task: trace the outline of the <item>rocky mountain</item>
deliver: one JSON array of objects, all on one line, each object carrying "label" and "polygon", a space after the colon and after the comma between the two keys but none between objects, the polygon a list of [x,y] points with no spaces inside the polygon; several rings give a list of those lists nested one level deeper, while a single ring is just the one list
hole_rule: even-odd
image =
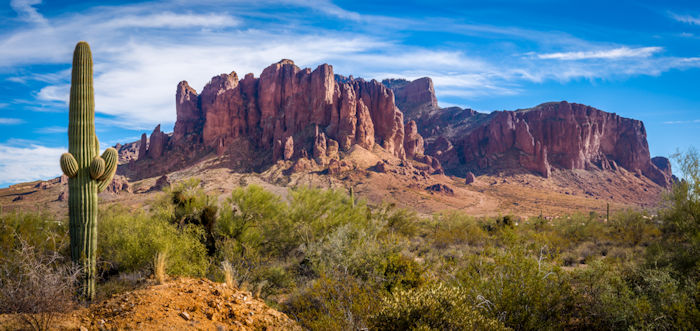
[{"label": "rocky mountain", "polygon": [[241,81],[235,72],[215,76],[199,93],[184,80],[176,88],[176,122],[173,133],[167,134],[156,127],[150,135],[143,134],[141,141],[121,146],[118,150],[125,165],[118,171],[132,179],[159,176],[197,162],[207,155],[229,156],[226,166],[244,171],[261,170],[279,161],[291,161],[290,171],[332,171],[353,166],[343,162],[344,156],[358,147],[373,152],[378,150],[400,160],[412,160],[403,165],[410,167],[414,165],[426,173],[446,173],[462,177],[486,174],[534,173],[549,178],[553,169],[597,169],[614,171],[619,167],[645,177],[662,186],[668,186],[672,179],[670,164],[664,157],[651,158],[642,121],[626,118],[588,106],[564,101],[543,104],[529,109],[483,113],[457,107],[439,108],[432,80],[426,77],[415,80],[391,79],[379,81],[335,75],[331,65],[323,64],[314,70],[298,68],[291,60],[283,60],[266,68],[258,78],[249,73]]},{"label": "rocky mountain", "polygon": [[385,80],[384,84],[395,91],[397,106],[407,114],[412,114],[406,117],[415,121],[427,143],[426,154],[436,157],[448,173],[464,176],[471,172],[481,174],[485,173],[531,171],[549,178],[552,169],[599,169],[615,171],[619,167],[648,178],[662,186],[670,185],[672,178],[670,163],[666,158],[656,157],[651,160],[644,125],[641,121],[623,117],[588,106],[564,101],[545,103],[532,108],[513,111],[497,111],[487,114],[457,107],[441,108],[436,106],[433,86],[429,77],[410,81]]},{"label": "rocky mountain", "polygon": [[233,155],[240,166],[254,168],[273,163],[279,160],[302,160],[300,168],[334,166],[354,145],[371,151],[377,148],[400,159],[417,158],[429,165],[432,172],[441,170],[438,162],[431,157],[423,155],[423,139],[417,132],[415,123],[409,125],[407,135],[403,114],[395,104],[393,91],[376,80],[368,81],[335,75],[332,66],[324,64],[314,70],[298,68],[291,60],[283,60],[264,69],[259,79],[248,73],[241,81],[235,72],[214,76],[199,94],[185,81],[179,82],[176,92],[176,108],[177,118],[172,136],[161,132],[159,125],[148,138],[144,133],[139,144],[139,158],[119,170],[133,177],[152,176],[177,169],[212,151],[220,155]]}]

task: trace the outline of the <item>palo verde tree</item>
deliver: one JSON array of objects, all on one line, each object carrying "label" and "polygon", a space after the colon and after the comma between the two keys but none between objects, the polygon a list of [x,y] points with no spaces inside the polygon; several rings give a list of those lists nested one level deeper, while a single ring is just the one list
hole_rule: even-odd
[{"label": "palo verde tree", "polygon": [[111,182],[117,168],[117,151],[113,148],[108,148],[99,157],[99,142],[95,133],[94,118],[94,97],[92,61],[91,51],[88,43],[81,41],[75,47],[73,58],[69,108],[69,151],[61,156],[60,163],[63,173],[69,177],[69,226],[71,259],[82,267],[80,295],[83,300],[89,301],[95,298],[96,265],[97,233],[98,193],[104,190]]}]

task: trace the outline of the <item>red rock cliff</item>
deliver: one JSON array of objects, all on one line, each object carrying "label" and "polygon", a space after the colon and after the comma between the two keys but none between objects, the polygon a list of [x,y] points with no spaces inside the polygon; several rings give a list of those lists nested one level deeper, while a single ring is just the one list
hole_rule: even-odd
[{"label": "red rock cliff", "polygon": [[[166,136],[157,128],[151,136],[147,150],[142,142],[143,155],[151,159],[166,158],[166,150],[175,151],[192,150],[195,145],[201,150],[215,150],[221,153],[239,148],[241,139],[247,140],[254,150],[271,151],[267,161],[313,156],[316,160],[328,161],[328,156],[317,155],[320,150],[337,158],[337,151],[347,151],[356,144],[370,150],[377,144],[396,157],[405,158],[403,113],[395,106],[393,91],[378,82],[335,76],[331,65],[323,64],[314,70],[298,68],[291,60],[283,60],[264,69],[259,79],[248,73],[241,81],[235,72],[214,76],[199,94],[184,81],[178,84],[176,92],[177,119],[172,137]],[[411,156],[423,150],[423,141],[413,127],[409,141]]]},{"label": "red rock cliff", "polygon": [[473,170],[498,169],[520,167],[548,177],[552,168],[567,169],[587,169],[598,168],[608,170],[614,170],[619,166],[646,176],[661,186],[668,186],[671,180],[670,169],[661,169],[651,161],[644,125],[641,121],[622,117],[613,113],[608,113],[589,106],[562,101],[557,103],[546,103],[530,109],[515,111],[498,111],[485,116],[474,116],[473,123],[446,132],[450,141],[454,148],[454,152],[442,151],[440,147],[428,147],[429,152],[438,154],[445,168]]}]

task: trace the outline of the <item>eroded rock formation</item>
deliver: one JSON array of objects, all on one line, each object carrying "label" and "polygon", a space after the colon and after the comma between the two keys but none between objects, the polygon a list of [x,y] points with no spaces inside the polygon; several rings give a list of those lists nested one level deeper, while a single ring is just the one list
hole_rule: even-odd
[{"label": "eroded rock formation", "polygon": [[[594,169],[615,170],[620,166],[631,172],[642,174],[663,187],[670,185],[672,178],[670,164],[665,158],[651,158],[642,121],[626,118],[588,106],[564,101],[541,104],[533,108],[515,111],[498,111],[487,114],[454,107],[441,109],[433,106],[434,92],[431,84],[427,84],[424,78],[413,82],[389,83],[397,96],[397,103],[406,114],[413,114],[418,127],[418,132],[427,142],[426,154],[437,157],[448,172],[462,176],[471,171],[479,173],[506,170],[516,171],[523,169],[548,177],[553,169]],[[408,90],[413,97],[398,97]],[[422,91],[415,91],[422,87]]]},{"label": "eroded rock formation", "polygon": [[[185,81],[179,83],[176,92],[176,106],[177,118],[172,136],[165,134],[157,126],[148,140],[144,134],[139,145],[139,159],[161,160],[168,151],[179,153],[196,150],[215,150],[219,155],[241,150],[245,146],[251,150],[270,153],[266,158],[268,163],[280,160],[294,160],[300,158],[312,158],[319,164],[326,166],[333,159],[338,159],[341,152],[348,152],[354,144],[371,151],[377,146],[396,157],[404,160],[407,154],[404,144],[408,142],[410,157],[424,153],[423,139],[417,132],[415,123],[411,124],[409,137],[405,140],[403,114],[395,104],[392,90],[374,80],[368,81],[335,75],[331,66],[324,64],[314,70],[298,68],[291,60],[283,60],[264,69],[259,79],[248,73],[241,81],[235,72],[214,76],[199,94]],[[168,168],[167,164],[175,166],[170,155],[167,161],[157,166]]]}]

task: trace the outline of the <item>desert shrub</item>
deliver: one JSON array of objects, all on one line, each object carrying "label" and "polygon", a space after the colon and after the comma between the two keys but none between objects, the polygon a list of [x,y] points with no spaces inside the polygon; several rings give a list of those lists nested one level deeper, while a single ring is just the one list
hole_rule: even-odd
[{"label": "desert shrub", "polygon": [[69,255],[68,247],[69,239],[67,222],[58,220],[47,213],[31,212],[12,212],[8,213],[0,213],[0,258],[4,258],[9,254],[22,246],[20,239],[26,244],[41,252],[52,252],[57,251]]},{"label": "desert shrub", "polygon": [[675,158],[680,167],[682,178],[679,182],[675,183],[665,199],[665,205],[659,212],[659,218],[662,223],[661,228],[662,232],[661,240],[650,247],[647,256],[648,263],[655,266],[670,266],[677,277],[685,278],[688,282],[697,283],[700,279],[700,152],[693,148],[684,154],[676,153]]},{"label": "desert shrub", "polygon": [[172,275],[203,276],[206,272],[209,263],[205,246],[200,239],[204,236],[200,227],[188,225],[180,229],[166,220],[156,217],[152,217],[140,210],[127,210],[126,207],[113,206],[101,211],[100,220],[100,230],[98,234],[98,257],[112,268],[119,272],[145,271],[151,268],[155,255],[159,252],[167,253],[167,271]]},{"label": "desert shrub", "polygon": [[560,249],[566,249],[585,241],[600,242],[601,240],[605,240],[606,226],[603,222],[596,217],[591,217],[591,215],[585,215],[581,213],[575,213],[569,216],[557,218],[553,223],[552,231],[556,233],[560,236],[565,239]]},{"label": "desert shrub", "polygon": [[609,232],[612,239],[624,245],[635,246],[644,243],[648,243],[656,237],[660,235],[659,227],[655,224],[649,216],[640,212],[628,210],[624,212],[620,212],[613,215],[609,223]]},{"label": "desert shrub", "polygon": [[673,278],[669,270],[642,267],[635,265],[622,265],[618,263],[602,260],[598,260],[591,263],[588,268],[577,269],[573,274],[572,282],[577,295],[577,311],[579,315],[576,327],[584,329],[599,329],[622,330],[632,329],[659,330],[684,330],[693,329],[700,321],[700,312],[693,297],[693,289],[683,288],[679,281]]},{"label": "desert shrub", "polygon": [[402,208],[398,208],[393,204],[384,204],[378,207],[369,209],[370,214],[369,217],[380,224],[384,224],[384,230],[380,235],[392,236],[393,235],[398,235],[406,237],[411,237],[416,235],[419,229],[417,224],[419,220],[415,212]]},{"label": "desert shrub", "polygon": [[206,194],[200,186],[200,179],[193,178],[180,182],[173,186],[165,189],[163,194],[156,202],[153,207],[155,213],[155,217],[167,220],[171,223],[177,225],[180,230],[188,226],[195,226],[201,228],[203,235],[200,239],[207,249],[208,255],[213,255],[216,249],[215,247],[214,228],[217,221],[218,205],[215,198]]},{"label": "desert shrub", "polygon": [[633,268],[626,276],[628,282],[638,298],[638,308],[641,312],[637,322],[638,326],[645,329],[672,330],[690,330],[700,325],[700,308],[697,301],[693,298],[694,286],[684,287],[673,275],[668,269],[646,268]]},{"label": "desert shrub", "polygon": [[227,253],[236,258],[261,254],[272,255],[280,255],[279,246],[286,246],[285,237],[292,229],[290,223],[285,220],[286,205],[280,201],[279,196],[264,190],[261,186],[251,185],[245,188],[238,188],[233,191],[226,204],[222,209],[215,231],[218,237],[230,240]]},{"label": "desert shrub", "polygon": [[315,274],[328,273],[334,271],[353,274],[367,281],[377,281],[381,272],[380,265],[385,256],[399,249],[389,241],[384,247],[377,237],[380,227],[364,227],[353,224],[345,224],[335,229],[327,235],[302,247],[301,251],[310,263]]},{"label": "desert shrub", "polygon": [[[445,248],[450,245],[459,245],[463,244],[474,245],[482,245],[486,243],[488,235],[482,226],[479,225],[475,219],[462,213],[454,211],[455,212],[446,212],[433,216],[434,226],[434,238],[433,245],[438,248]],[[491,226],[506,226],[502,223],[494,222],[493,225],[486,225],[487,230]]]},{"label": "desert shrub", "polygon": [[504,325],[495,319],[484,316],[470,298],[464,289],[437,284],[432,286],[414,289],[397,291],[385,297],[379,306],[379,310],[371,318],[372,328],[378,330],[503,330],[507,329]]},{"label": "desert shrub", "polygon": [[308,188],[297,188],[289,192],[290,203],[287,214],[288,220],[293,226],[293,239],[286,251],[301,244],[307,245],[330,233],[333,229],[345,224],[353,223],[362,226],[367,226],[369,221],[367,217],[367,206],[361,203],[353,204],[345,192],[333,190],[324,190]]},{"label": "desert shrub", "polygon": [[401,254],[391,254],[382,263],[383,274],[384,282],[383,280],[384,287],[387,291],[391,292],[398,289],[409,289],[421,286],[425,281],[423,274],[423,267],[412,259]]},{"label": "desert shrub", "polygon": [[263,292],[265,295],[276,294],[281,290],[293,290],[295,286],[295,282],[294,275],[284,267],[280,266],[273,266],[268,268],[263,269],[258,283],[263,284],[264,282]]},{"label": "desert shrub", "polygon": [[314,280],[305,288],[293,294],[282,306],[282,311],[292,318],[297,320],[303,327],[313,330],[359,330],[368,327],[368,319],[376,310],[379,305],[380,294],[360,280],[350,275],[337,273],[332,275],[321,274],[319,278]]},{"label": "desert shrub", "polygon": [[492,305],[488,316],[504,321],[507,326],[517,329],[526,330],[559,328],[565,324],[572,308],[572,292],[568,275],[553,263],[546,260],[547,253],[545,249],[532,253],[523,247],[518,245],[495,251],[492,258],[486,259],[471,256],[468,263],[456,274],[461,286],[468,290],[474,299],[482,298]]},{"label": "desert shrub", "polygon": [[572,282],[577,295],[576,304],[576,310],[580,317],[575,321],[575,326],[580,329],[617,330],[622,330],[634,325],[641,313],[638,308],[644,303],[638,301],[634,293],[623,277],[622,267],[618,264],[608,263],[602,260],[595,260],[586,268],[577,268],[572,276]]},{"label": "desert shrub", "polygon": [[21,238],[17,238],[18,245],[0,260],[0,314],[17,314],[27,327],[37,330],[48,330],[57,314],[67,312],[76,306],[74,299],[77,281],[81,273],[79,267],[73,264],[56,252],[49,252],[36,249]]}]

